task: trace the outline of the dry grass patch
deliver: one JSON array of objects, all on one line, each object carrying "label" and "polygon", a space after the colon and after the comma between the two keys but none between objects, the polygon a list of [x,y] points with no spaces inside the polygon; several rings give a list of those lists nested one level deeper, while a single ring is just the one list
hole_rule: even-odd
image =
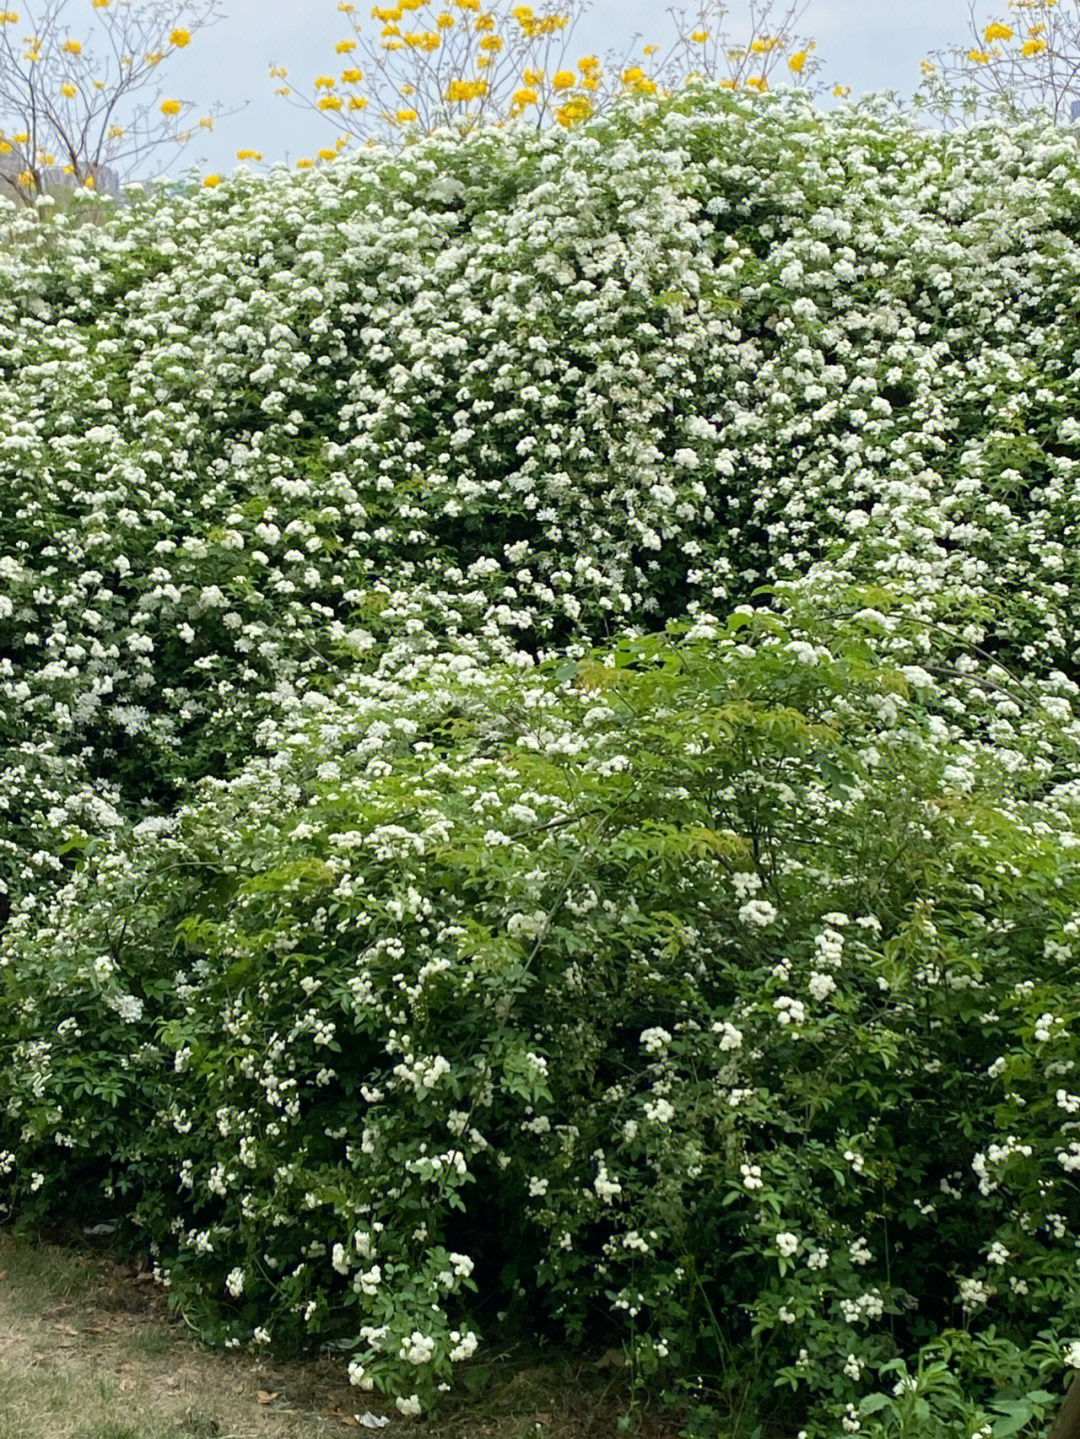
[{"label": "dry grass patch", "polygon": [[[204,1349],[168,1311],[164,1293],[145,1272],[100,1253],[19,1239],[0,1231],[0,1439],[329,1439],[366,1432],[357,1415],[386,1406],[348,1387],[341,1361],[328,1359],[282,1362]],[[390,1423],[378,1432],[418,1439],[613,1439],[624,1407],[622,1375],[610,1356],[546,1364],[516,1345],[488,1364],[489,1379],[479,1399],[457,1399],[446,1414],[432,1421],[405,1421],[389,1410]],[[675,1439],[674,1430],[649,1416],[635,1417],[630,1432],[642,1439]]]}]

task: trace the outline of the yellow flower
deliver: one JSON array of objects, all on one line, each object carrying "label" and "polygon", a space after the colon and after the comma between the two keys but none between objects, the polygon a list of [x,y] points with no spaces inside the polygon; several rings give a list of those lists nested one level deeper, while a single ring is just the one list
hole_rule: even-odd
[{"label": "yellow flower", "polygon": [[349,98],[348,107],[349,111],[357,111],[362,110],[367,107],[368,101],[366,97],[360,96],[354,96]]},{"label": "yellow flower", "polygon": [[454,0],[454,3],[462,10],[472,13],[480,12],[481,6],[480,0]]},{"label": "yellow flower", "polygon": [[124,134],[124,130],[122,126],[118,125],[111,125],[107,132],[108,138],[113,139],[120,139]]},{"label": "yellow flower", "polygon": [[360,82],[363,78],[362,73],[359,69],[353,68],[343,70],[341,78],[343,83],[350,84],[355,84]]},{"label": "yellow flower", "polygon": [[4,140],[0,140],[0,154],[9,154],[13,152],[13,147],[10,142]]},{"label": "yellow flower", "polygon": [[709,38],[709,32],[699,29],[692,32],[690,38],[692,42],[700,44],[706,43]]},{"label": "yellow flower", "polygon": [[336,8],[340,13],[351,14],[355,12],[355,5],[348,0],[340,0]]},{"label": "yellow flower", "polygon": [[198,122],[199,127],[208,131],[213,131],[215,123],[213,117],[208,116],[204,117],[201,117]]},{"label": "yellow flower", "polygon": [[992,57],[988,52],[974,49],[968,52],[967,58],[974,63],[981,64],[989,63]]},{"label": "yellow flower", "polygon": [[204,177],[203,182],[205,188],[214,189],[220,185],[222,177],[218,174],[212,173]]},{"label": "yellow flower", "polygon": [[152,66],[159,64],[164,57],[163,52],[149,52],[144,55],[145,61]]},{"label": "yellow flower", "polygon": [[179,27],[174,29],[170,32],[169,39],[170,44],[178,48],[183,48],[190,44],[191,40],[191,33],[185,28]]},{"label": "yellow flower", "polygon": [[777,37],[771,38],[765,37],[761,37],[753,41],[750,48],[755,53],[768,53],[777,48],[783,43],[781,39]]},{"label": "yellow flower", "polygon": [[336,83],[333,76],[321,75],[316,78],[313,88],[318,89],[322,88],[329,89],[333,89]]},{"label": "yellow flower", "polygon": [[1000,40],[1009,41],[1013,36],[1013,31],[1011,27],[997,22],[993,22],[984,30],[984,41],[991,42],[995,40]]},{"label": "yellow flower", "polygon": [[475,99],[485,97],[488,91],[488,83],[484,80],[470,80],[456,79],[449,82],[445,95],[446,100],[453,103],[467,103]]},{"label": "yellow flower", "polygon": [[82,44],[78,40],[68,39],[61,47],[64,52],[77,56],[82,52]]},{"label": "yellow flower", "polygon": [[749,77],[745,82],[746,88],[755,90],[760,93],[768,90],[768,84],[765,76],[757,76],[755,77]]},{"label": "yellow flower", "polygon": [[17,23],[19,18],[18,11],[0,11],[0,24],[7,23]]},{"label": "yellow flower", "polygon": [[442,12],[436,18],[436,24],[440,30],[444,30],[452,28],[455,23],[455,17],[446,12]]},{"label": "yellow flower", "polygon": [[526,22],[534,19],[534,12],[531,6],[527,5],[516,5],[511,12],[512,17],[521,22]]},{"label": "yellow flower", "polygon": [[297,159],[296,168],[303,169],[312,168],[314,165],[314,160],[310,158]]},{"label": "yellow flower", "polygon": [[31,171],[23,170],[17,177],[17,184],[22,188],[28,189],[32,187],[34,182],[34,177]]},{"label": "yellow flower", "polygon": [[841,98],[847,97],[851,92],[851,87],[846,85],[837,85],[833,87],[832,93]]},{"label": "yellow flower", "polygon": [[557,108],[555,112],[555,118],[560,125],[566,128],[589,117],[592,113],[592,106],[585,98],[578,97]]},{"label": "yellow flower", "polygon": [[480,43],[479,47],[481,51],[489,53],[498,53],[504,46],[504,42],[500,37],[493,35],[485,37]]},{"label": "yellow flower", "polygon": [[514,92],[512,98],[514,104],[520,108],[524,108],[531,105],[536,105],[538,100],[538,95],[536,90],[531,88],[523,88]]},{"label": "yellow flower", "polygon": [[1031,57],[1044,52],[1047,48],[1046,42],[1041,39],[1035,38],[1025,41],[1021,49],[1021,53],[1026,57]]},{"label": "yellow flower", "polygon": [[161,113],[167,116],[174,116],[180,113],[181,109],[181,102],[174,99],[167,99],[160,104]]},{"label": "yellow flower", "polygon": [[552,87],[554,91],[561,92],[573,88],[576,82],[576,78],[573,72],[568,70],[559,70],[552,77]]},{"label": "yellow flower", "polygon": [[92,0],[93,8],[107,8],[111,0]]},{"label": "yellow flower", "polygon": [[96,189],[96,181],[93,174],[87,174],[83,181],[83,188],[92,191]]},{"label": "yellow flower", "polygon": [[334,161],[337,157],[337,150],[333,148],[322,148],[317,153],[319,158],[326,162]]},{"label": "yellow flower", "polygon": [[1027,33],[1033,37],[1041,35],[1045,32],[1045,25],[1041,23],[1030,26]]},{"label": "yellow flower", "polygon": [[660,47],[654,44],[644,46],[642,52],[646,56],[650,57],[659,51]]},{"label": "yellow flower", "polygon": [[578,61],[578,69],[587,75],[597,72],[601,68],[599,59],[595,56],[586,56]]},{"label": "yellow flower", "polygon": [[788,67],[794,74],[800,74],[804,68],[808,55],[807,51],[803,50],[791,56],[788,61]]},{"label": "yellow flower", "polygon": [[343,107],[343,102],[342,98],[336,95],[325,95],[318,100],[317,107],[321,111],[340,111]]},{"label": "yellow flower", "polygon": [[404,12],[399,7],[389,8],[383,8],[376,6],[371,9],[371,17],[380,21],[393,23],[401,19]]},{"label": "yellow flower", "polygon": [[527,68],[524,72],[523,78],[527,86],[537,86],[543,84],[545,76],[543,70]]},{"label": "yellow flower", "polygon": [[936,66],[928,59],[924,59],[920,64],[920,72],[924,75],[929,75],[936,72]]},{"label": "yellow flower", "polygon": [[399,37],[401,33],[400,29],[396,23],[389,23],[384,25],[380,33],[382,37]]},{"label": "yellow flower", "polygon": [[68,82],[61,85],[60,92],[65,98],[70,99],[75,98],[77,91],[76,86]]},{"label": "yellow flower", "polygon": [[236,158],[239,160],[251,160],[260,161],[263,157],[262,153],[254,149],[245,148],[236,150]]},{"label": "yellow flower", "polygon": [[399,90],[399,93],[403,96],[408,97],[416,93],[415,86],[407,83],[402,85]]},{"label": "yellow flower", "polygon": [[403,109],[396,112],[395,120],[399,123],[409,123],[417,120],[417,112],[413,109]]},{"label": "yellow flower", "polygon": [[16,144],[24,145],[28,143],[30,138],[29,132],[25,131],[15,132],[13,137]]},{"label": "yellow flower", "polygon": [[474,23],[475,33],[489,33],[495,30],[495,17],[491,14],[481,14]]},{"label": "yellow flower", "polygon": [[335,48],[335,53],[349,55],[356,47],[356,40],[343,40],[336,43]]}]

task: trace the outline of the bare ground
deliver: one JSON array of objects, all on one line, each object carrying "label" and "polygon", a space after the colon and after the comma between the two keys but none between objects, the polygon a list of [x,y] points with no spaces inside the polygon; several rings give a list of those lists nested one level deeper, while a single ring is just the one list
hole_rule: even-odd
[{"label": "bare ground", "polygon": [[[439,1420],[405,1421],[384,1403],[347,1386],[343,1362],[319,1359],[280,1363],[243,1353],[209,1352],[168,1314],[163,1293],[147,1274],[104,1255],[15,1239],[0,1230],[0,1439],[331,1439],[367,1431],[363,1416],[370,1411],[388,1414],[387,1439],[615,1439],[624,1405],[616,1356],[548,1363],[521,1352],[503,1356],[480,1399],[460,1402]],[[641,1439],[674,1439],[674,1430],[649,1416],[635,1416],[630,1431]]]}]

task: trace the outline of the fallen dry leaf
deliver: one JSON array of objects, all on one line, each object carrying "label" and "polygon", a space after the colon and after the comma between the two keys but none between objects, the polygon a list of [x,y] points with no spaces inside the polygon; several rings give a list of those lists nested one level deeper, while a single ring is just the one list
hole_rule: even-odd
[{"label": "fallen dry leaf", "polygon": [[279,1397],[278,1393],[260,1389],[257,1393],[257,1402],[261,1405],[268,1405],[272,1403]]},{"label": "fallen dry leaf", "polygon": [[122,1392],[129,1392],[135,1389],[136,1381],[129,1376],[121,1379],[119,1387]]},{"label": "fallen dry leaf", "polygon": [[607,1349],[594,1364],[597,1369],[618,1368],[625,1367],[626,1361],[625,1356],[621,1350],[613,1349]]},{"label": "fallen dry leaf", "polygon": [[539,1412],[534,1415],[534,1423],[539,1426],[547,1425],[551,1423],[553,1417],[551,1412]]}]

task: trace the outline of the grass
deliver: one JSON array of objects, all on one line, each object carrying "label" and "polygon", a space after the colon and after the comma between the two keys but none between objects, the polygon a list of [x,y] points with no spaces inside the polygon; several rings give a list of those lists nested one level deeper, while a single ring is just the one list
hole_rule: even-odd
[{"label": "grass", "polygon": [[[489,1365],[490,1378],[479,1398],[457,1398],[437,1420],[405,1421],[379,1399],[349,1388],[340,1360],[277,1361],[249,1354],[210,1352],[168,1314],[163,1292],[144,1271],[100,1251],[28,1240],[0,1230],[0,1439],[329,1439],[366,1431],[357,1417],[368,1410],[389,1412],[391,1423],[379,1432],[419,1439],[614,1439],[626,1406],[625,1377],[609,1355],[550,1358],[514,1344]],[[675,1429],[655,1416],[635,1414],[629,1432],[641,1439],[675,1439]]]}]

